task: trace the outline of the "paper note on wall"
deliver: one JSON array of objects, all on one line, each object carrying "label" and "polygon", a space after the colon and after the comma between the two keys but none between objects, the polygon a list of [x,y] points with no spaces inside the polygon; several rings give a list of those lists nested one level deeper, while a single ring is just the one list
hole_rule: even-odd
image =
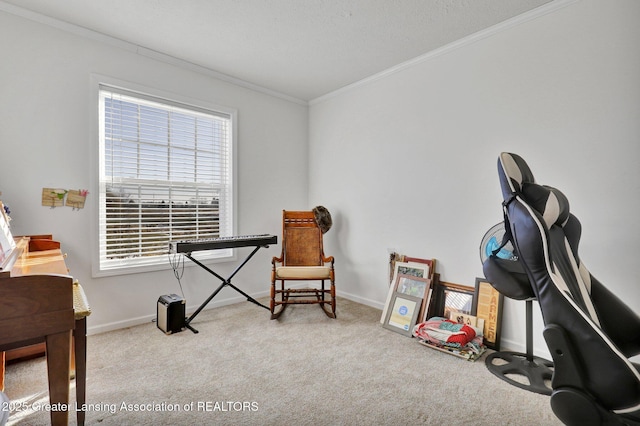
[{"label": "paper note on wall", "polygon": [[80,209],[84,208],[85,203],[88,192],[85,190],[69,190],[67,196],[66,201],[66,205],[75,209]]},{"label": "paper note on wall", "polygon": [[55,207],[64,206],[64,198],[68,191],[64,189],[48,188],[43,188],[42,193],[42,206]]}]

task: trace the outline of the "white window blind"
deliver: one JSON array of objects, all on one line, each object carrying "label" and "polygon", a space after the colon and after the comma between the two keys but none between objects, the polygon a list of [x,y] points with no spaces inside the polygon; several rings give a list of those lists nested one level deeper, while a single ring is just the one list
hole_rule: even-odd
[{"label": "white window blind", "polygon": [[[152,264],[166,264],[169,242],[175,240],[190,240],[232,235],[232,116],[226,113],[207,110],[162,99],[101,85],[99,92],[100,115],[99,122],[100,142],[99,259],[101,271]],[[219,257],[230,256],[229,250],[211,251],[210,256]]]}]

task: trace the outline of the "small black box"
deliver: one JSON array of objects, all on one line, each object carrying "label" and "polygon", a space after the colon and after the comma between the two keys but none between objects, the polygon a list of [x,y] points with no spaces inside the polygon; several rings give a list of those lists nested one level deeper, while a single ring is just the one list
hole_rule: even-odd
[{"label": "small black box", "polygon": [[157,319],[156,323],[158,328],[166,334],[170,334],[182,331],[185,327],[185,308],[186,302],[183,298],[176,294],[160,296],[157,303]]}]

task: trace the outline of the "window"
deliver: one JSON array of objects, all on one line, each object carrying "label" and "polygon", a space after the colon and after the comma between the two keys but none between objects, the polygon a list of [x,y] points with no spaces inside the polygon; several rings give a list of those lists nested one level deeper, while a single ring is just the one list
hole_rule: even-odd
[{"label": "window", "polygon": [[[99,85],[99,228],[98,233],[99,273],[134,267],[149,269],[148,265],[168,265],[167,253],[170,241],[210,238],[233,235],[233,134],[233,114],[229,112],[215,111],[112,87]],[[232,254],[230,250],[217,250],[205,253],[207,257],[227,257]]]}]

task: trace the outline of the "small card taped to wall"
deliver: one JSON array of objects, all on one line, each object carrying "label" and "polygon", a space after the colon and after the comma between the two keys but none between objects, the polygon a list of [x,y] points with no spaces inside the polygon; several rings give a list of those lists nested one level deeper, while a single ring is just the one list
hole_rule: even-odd
[{"label": "small card taped to wall", "polygon": [[87,191],[83,190],[69,190],[67,196],[66,201],[66,205],[75,209],[80,209],[84,208],[86,197]]},{"label": "small card taped to wall", "polygon": [[52,207],[57,207],[64,206],[64,198],[68,191],[64,189],[54,188],[42,188],[42,206]]},{"label": "small card taped to wall", "polygon": [[43,188],[42,193],[42,205],[44,206],[53,208],[63,206],[71,207],[75,210],[84,209],[86,198],[89,192],[83,189],[77,190],[69,190],[57,188]]}]

